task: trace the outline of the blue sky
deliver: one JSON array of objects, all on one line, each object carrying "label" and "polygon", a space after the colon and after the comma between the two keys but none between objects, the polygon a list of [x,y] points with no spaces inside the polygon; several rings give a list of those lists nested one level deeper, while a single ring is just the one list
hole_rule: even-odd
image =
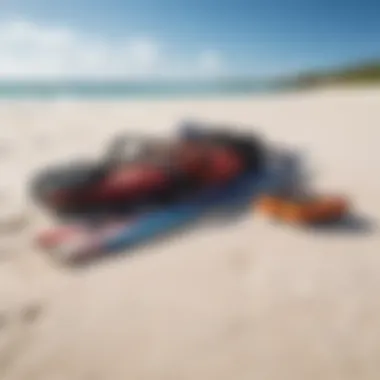
[{"label": "blue sky", "polygon": [[[114,72],[118,75],[169,75],[175,73],[179,75],[259,75],[277,74],[343,64],[380,57],[380,1],[296,0],[145,0],[4,0],[0,4],[0,29],[3,24],[3,35],[10,35],[9,41],[3,42],[7,49],[5,56],[0,49],[0,76],[10,69],[15,76],[21,75],[39,61],[43,65],[27,75],[44,75],[44,69],[52,75],[74,74],[76,62],[82,67],[75,74]],[[70,35],[70,43],[56,40],[63,45],[60,53],[49,53],[48,48],[43,49],[40,42],[20,42],[20,32],[13,32],[12,23],[24,23],[24,35],[34,34],[36,39],[59,32]],[[29,58],[13,47],[18,44],[19,49],[28,44]],[[85,59],[91,63],[92,70],[86,70]],[[15,55],[24,59],[25,64],[15,61]],[[70,61],[69,54],[76,54],[76,58]],[[1,64],[1,56],[6,57],[6,63]],[[60,45],[52,40],[51,45]]]}]

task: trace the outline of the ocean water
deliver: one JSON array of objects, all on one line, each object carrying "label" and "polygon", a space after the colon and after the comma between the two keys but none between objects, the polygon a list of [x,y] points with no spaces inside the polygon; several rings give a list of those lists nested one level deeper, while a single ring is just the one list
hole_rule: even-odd
[{"label": "ocean water", "polygon": [[33,82],[30,81],[26,82],[19,81],[15,82],[0,82],[0,99],[43,99],[66,98],[84,98],[88,99],[115,98],[135,98],[139,99],[152,98],[202,97],[215,96],[235,96],[260,93],[265,93],[282,90],[280,87],[272,84],[255,82],[251,80],[241,80],[235,81],[198,82],[139,82],[135,81],[125,82]]}]

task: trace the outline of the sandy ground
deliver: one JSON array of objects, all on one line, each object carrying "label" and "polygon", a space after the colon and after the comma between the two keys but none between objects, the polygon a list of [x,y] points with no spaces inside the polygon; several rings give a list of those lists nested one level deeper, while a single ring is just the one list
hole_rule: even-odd
[{"label": "sandy ground", "polygon": [[[380,213],[379,143],[380,139],[380,88],[350,90],[328,90],[306,93],[261,96],[228,100],[84,102],[0,102],[0,109],[0,235],[0,379],[5,380],[181,379],[214,380],[378,379],[380,370],[380,237],[377,224]],[[33,246],[32,236],[46,221],[40,211],[24,201],[27,181],[33,171],[48,162],[80,156],[99,155],[107,140],[120,131],[146,131],[153,134],[171,133],[177,122],[189,117],[210,121],[238,123],[240,129],[253,129],[262,133],[275,144],[283,144],[304,154],[315,173],[315,186],[322,190],[341,191],[351,196],[356,216],[350,222],[334,228],[309,231],[271,223],[252,211],[233,221],[190,230],[166,240],[82,269],[66,268],[55,263]]]}]

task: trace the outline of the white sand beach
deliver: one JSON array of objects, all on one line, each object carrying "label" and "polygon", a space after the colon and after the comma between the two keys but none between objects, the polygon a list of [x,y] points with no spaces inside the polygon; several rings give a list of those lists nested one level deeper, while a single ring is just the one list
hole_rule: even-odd
[{"label": "white sand beach", "polygon": [[[316,91],[224,99],[140,101],[0,101],[0,380],[170,380],[299,380],[378,379],[380,370],[380,240],[378,225],[380,214],[380,87],[344,89],[325,89]],[[257,131],[274,144],[301,152],[315,172],[314,185],[321,191],[341,192],[350,197],[355,217],[346,225],[330,229],[306,230],[270,222],[252,210],[237,220],[194,229],[123,255],[77,269],[61,266],[48,258],[33,242],[34,232],[50,222],[39,209],[27,201],[28,178],[46,163],[100,154],[106,143],[118,132],[144,132],[158,135],[172,133],[178,122],[187,118],[235,124],[241,129]]]}]

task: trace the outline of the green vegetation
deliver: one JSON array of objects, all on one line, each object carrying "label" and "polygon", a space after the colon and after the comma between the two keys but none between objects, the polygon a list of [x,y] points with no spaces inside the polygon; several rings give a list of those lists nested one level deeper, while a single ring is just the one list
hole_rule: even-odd
[{"label": "green vegetation", "polygon": [[380,83],[380,61],[377,61],[368,63],[356,65],[344,68],[331,70],[325,70],[317,72],[304,73],[288,78],[283,78],[279,80],[280,83],[287,87],[287,86],[299,88],[306,88],[324,85],[343,84],[363,84]]}]

